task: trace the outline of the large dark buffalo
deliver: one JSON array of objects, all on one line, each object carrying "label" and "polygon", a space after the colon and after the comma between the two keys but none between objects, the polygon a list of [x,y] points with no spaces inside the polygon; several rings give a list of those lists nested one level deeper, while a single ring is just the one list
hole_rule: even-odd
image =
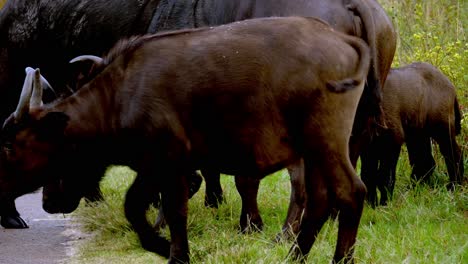
[{"label": "large dark buffalo", "polygon": [[[90,75],[94,77],[70,97],[42,106],[34,95],[41,95],[38,71],[27,74],[21,99],[16,111],[7,119],[2,135],[8,148],[1,152],[1,177],[10,179],[11,186],[33,189],[51,177],[73,182],[77,189],[88,184],[84,178],[70,176],[74,168],[107,164],[124,164],[134,169],[138,175],[126,194],[125,215],[137,233],[144,248],[169,258],[170,263],[189,261],[187,229],[188,176],[197,169],[210,169],[241,177],[260,178],[303,159],[308,202],[296,246],[292,246],[292,255],[299,260],[307,255],[317,235],[333,208],[340,210],[338,237],[334,261],[351,260],[366,191],[365,186],[356,174],[349,159],[349,140],[358,103],[362,94],[370,60],[369,50],[362,40],[334,31],[319,19],[294,17],[285,18],[279,17],[247,20],[218,27],[179,31],[130,39],[119,43],[99,64],[95,64]],[[146,210],[159,191],[171,236],[170,242],[156,234],[146,219]]]},{"label": "large dark buffalo", "polygon": [[[75,69],[68,67],[70,59],[85,52],[100,55],[106,51],[122,37],[146,33],[156,7],[159,1],[153,1],[127,0],[123,1],[109,0],[82,0],[78,1],[50,0],[31,1],[19,0],[13,1],[9,0],[0,11],[0,124],[13,111],[19,96],[24,78],[24,70],[27,65],[41,68],[43,72],[54,85],[57,95],[45,94],[46,101],[56,96],[62,96],[69,95],[74,87],[67,86],[68,80],[74,79]],[[7,228],[22,228],[27,227],[26,223],[21,219],[15,207],[13,198],[7,193],[0,193],[0,211],[1,225]],[[0,184],[4,184],[4,179],[0,179]]]},{"label": "large dark buffalo", "polygon": [[[29,1],[20,0],[7,2],[0,14],[0,98],[1,102],[0,120],[4,119],[13,109],[21,87],[23,69],[28,66],[40,67],[44,74],[55,87],[58,96],[67,95],[74,89],[75,72],[73,67],[68,66],[68,61],[78,55],[87,54],[101,55],[119,39],[126,36],[164,30],[217,25],[253,17],[298,15],[322,18],[339,31],[364,39],[370,46],[372,59],[365,92],[360,104],[353,134],[352,155],[353,165],[357,159],[359,145],[366,141],[368,128],[371,119],[378,117],[379,112],[380,88],[384,82],[394,54],[396,45],[396,35],[390,20],[381,6],[375,0],[278,0],[274,1],[262,0],[232,0],[228,1],[210,0],[187,1],[181,0],[166,1],[106,0],[93,0],[67,1],[51,0]],[[2,226],[25,227],[15,208],[11,197],[1,197],[0,213]],[[205,178],[215,178],[207,183],[207,204],[212,205],[222,196],[218,172],[205,171]],[[247,196],[256,197],[256,183],[238,181],[239,191]]]},{"label": "large dark buffalo", "polygon": [[450,181],[447,187],[452,188],[457,184],[462,184],[464,175],[463,156],[455,136],[461,132],[461,116],[456,95],[456,88],[442,72],[428,63],[414,63],[403,67],[392,69],[388,77],[384,90],[383,106],[387,128],[372,140],[372,144],[362,155],[361,176],[368,189],[368,199],[372,205],[378,205],[377,186],[380,192],[380,204],[385,205],[393,192],[396,176],[396,168],[402,144],[406,143],[410,163],[412,167],[411,177],[416,181],[428,181],[435,167],[435,162],[432,155],[431,138],[436,141],[445,160]]}]

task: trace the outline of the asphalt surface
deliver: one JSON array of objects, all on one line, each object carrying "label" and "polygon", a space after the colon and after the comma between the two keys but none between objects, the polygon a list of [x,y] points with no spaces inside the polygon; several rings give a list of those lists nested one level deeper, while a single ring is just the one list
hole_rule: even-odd
[{"label": "asphalt surface", "polygon": [[5,229],[0,226],[0,264],[46,264],[67,263],[67,259],[74,253],[74,243],[83,237],[68,216],[60,215],[51,215],[42,210],[41,200],[42,196],[42,192],[38,192],[20,197],[16,201],[16,206],[22,217],[28,223],[29,229]]}]

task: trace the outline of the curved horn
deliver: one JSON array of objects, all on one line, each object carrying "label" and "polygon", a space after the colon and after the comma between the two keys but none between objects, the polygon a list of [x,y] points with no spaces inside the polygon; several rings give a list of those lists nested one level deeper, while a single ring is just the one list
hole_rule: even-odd
[{"label": "curved horn", "polygon": [[96,64],[101,64],[103,63],[103,59],[100,57],[92,55],[82,55],[77,57],[76,57],[69,62],[69,63],[73,63],[79,61],[85,61],[90,60],[94,62]]},{"label": "curved horn", "polygon": [[42,100],[43,90],[41,76],[39,68],[38,68],[33,72],[34,76],[32,94],[30,102],[30,108],[35,108],[39,107],[43,104]]},{"label": "curved horn", "polygon": [[20,120],[25,113],[29,111],[29,105],[31,97],[32,92],[32,88],[33,74],[32,68],[28,67],[25,69],[26,75],[25,80],[23,86],[19,100],[19,102],[15,111],[14,114],[13,114],[16,120]]},{"label": "curved horn", "polygon": [[45,77],[44,77],[41,75],[40,74],[41,83],[43,90],[49,89],[55,94],[56,94],[55,90],[52,87]]},{"label": "curved horn", "polygon": [[25,73],[28,74],[30,74],[34,72],[34,69],[31,67],[26,67],[25,69]]}]

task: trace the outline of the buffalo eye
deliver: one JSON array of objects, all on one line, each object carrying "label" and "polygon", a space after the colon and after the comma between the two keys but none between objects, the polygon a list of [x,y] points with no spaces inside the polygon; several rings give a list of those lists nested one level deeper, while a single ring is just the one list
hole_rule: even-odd
[{"label": "buffalo eye", "polygon": [[2,145],[4,153],[5,151],[7,155],[11,155],[11,154],[13,150],[13,144],[10,142],[3,142]]}]

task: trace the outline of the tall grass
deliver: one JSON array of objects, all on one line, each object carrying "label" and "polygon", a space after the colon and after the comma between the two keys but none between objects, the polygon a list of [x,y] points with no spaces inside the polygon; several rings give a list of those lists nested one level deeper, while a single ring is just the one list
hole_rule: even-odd
[{"label": "tall grass", "polygon": [[[404,150],[398,166],[397,182],[394,199],[388,206],[375,209],[366,206],[361,222],[355,254],[357,262],[364,263],[468,263],[468,190],[466,185],[450,193],[443,187],[447,179],[442,157],[435,148],[437,167],[434,176],[440,184],[436,186],[417,186],[411,189],[409,174],[411,169]],[[198,263],[285,263],[291,242],[273,243],[272,239],[280,229],[286,213],[289,196],[289,178],[283,170],[262,180],[258,201],[265,226],[264,232],[247,235],[238,234],[238,225],[241,203],[231,176],[223,176],[222,183],[225,191],[226,201],[218,210],[206,208],[203,203],[203,189],[190,200],[188,227],[192,262]],[[462,135],[458,138],[465,153],[465,171],[468,171],[468,119],[467,115],[468,99],[468,43],[467,39],[468,17],[468,2],[463,0],[380,0],[393,20],[399,36],[397,51],[394,62],[395,67],[418,61],[427,61],[440,68],[456,86],[464,117]],[[166,263],[164,259],[142,249],[135,234],[124,217],[122,205],[125,192],[135,175],[127,167],[111,167],[102,185],[105,201],[91,206],[82,205],[73,215],[84,232],[92,233],[93,237],[80,245],[78,254],[72,258],[71,263]],[[336,240],[336,223],[330,220],[324,227],[312,249],[309,262],[328,263],[332,257]],[[148,219],[154,219],[156,212],[155,208],[148,213]],[[0,7],[4,4],[5,0],[0,0]]]},{"label": "tall grass", "polygon": [[[453,193],[449,192],[443,187],[429,188],[423,185],[408,189],[408,177],[403,176],[396,189],[395,198],[389,206],[375,209],[366,206],[361,222],[355,255],[358,263],[465,263],[468,259],[468,203],[468,192],[466,188],[461,188]],[[258,199],[262,216],[265,222],[265,230],[261,233],[243,235],[238,232],[238,222],[240,211],[240,199],[235,189],[232,176],[223,176],[222,181],[227,201],[217,210],[205,208],[203,198],[203,189],[190,200],[188,227],[192,263],[285,263],[291,242],[274,243],[273,239],[281,227],[286,214],[289,195],[289,178],[284,170],[263,179]],[[71,263],[166,263],[164,259],[141,249],[138,239],[124,218],[122,206],[124,192],[133,179],[134,173],[125,167],[111,167],[107,173],[103,186],[105,202],[89,206],[82,205],[75,215],[76,221],[82,225],[83,230],[94,234],[93,238],[81,246],[80,253],[73,258]],[[329,221],[323,228],[309,256],[309,263],[328,263],[332,257],[336,241],[337,227],[335,222]],[[402,162],[399,166],[399,171],[408,171],[409,167],[408,162]],[[151,221],[155,218],[156,210],[151,210],[147,217]]]}]

